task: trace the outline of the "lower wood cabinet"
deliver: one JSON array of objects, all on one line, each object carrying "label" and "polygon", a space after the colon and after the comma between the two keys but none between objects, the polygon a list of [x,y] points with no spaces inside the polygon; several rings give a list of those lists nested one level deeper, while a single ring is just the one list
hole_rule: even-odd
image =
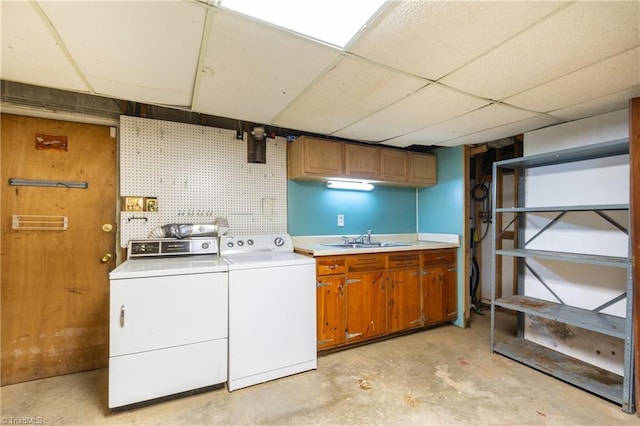
[{"label": "lower wood cabinet", "polygon": [[328,257],[317,257],[317,323],[318,351],[351,344],[394,333],[454,320],[457,318],[457,289],[456,248],[449,249],[397,252]]},{"label": "lower wood cabinet", "polygon": [[452,249],[445,250],[435,250],[422,253],[422,265],[423,269],[422,286],[423,320],[425,325],[455,320],[457,317],[457,271],[456,252]]}]

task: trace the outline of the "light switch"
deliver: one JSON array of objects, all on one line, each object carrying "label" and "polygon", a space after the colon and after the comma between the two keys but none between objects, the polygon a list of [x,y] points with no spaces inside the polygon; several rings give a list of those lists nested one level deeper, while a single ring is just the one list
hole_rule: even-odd
[{"label": "light switch", "polygon": [[340,214],[338,215],[337,216],[337,226],[340,227],[344,227],[344,215]]}]

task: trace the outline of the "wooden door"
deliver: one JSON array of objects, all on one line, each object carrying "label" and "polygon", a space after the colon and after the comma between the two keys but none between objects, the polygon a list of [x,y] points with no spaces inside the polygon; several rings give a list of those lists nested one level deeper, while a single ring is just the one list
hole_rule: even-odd
[{"label": "wooden door", "polygon": [[[115,267],[116,197],[115,179],[116,167],[116,143],[108,127],[2,114],[1,123],[1,183],[2,193],[1,266],[1,361],[1,381],[2,385],[103,367],[108,364],[108,272]],[[12,229],[12,215],[40,215],[42,220],[56,215],[68,218],[67,230],[40,230]],[[8,185],[10,178],[62,182],[58,187]],[[65,182],[87,182],[87,189],[64,187]],[[47,135],[37,143],[37,135]],[[21,221],[20,228],[26,225]]]},{"label": "wooden door", "polygon": [[438,266],[434,266],[424,269],[424,274],[422,278],[423,294],[423,318],[425,325],[440,322],[444,319],[442,314],[443,310],[443,280],[442,267]]},{"label": "wooden door", "polygon": [[345,280],[347,291],[346,309],[347,331],[346,338],[347,342],[352,342],[357,340],[361,340],[386,333],[386,308],[385,287],[384,282],[385,276],[385,272],[367,272],[363,273],[358,273],[348,274]]},{"label": "wooden door", "polygon": [[379,175],[379,148],[365,145],[345,144],[344,146],[345,160],[345,176],[350,178],[373,179],[378,179]]},{"label": "wooden door", "polygon": [[344,275],[338,275],[336,276],[328,276],[318,277],[316,298],[317,308],[317,349],[324,349],[345,343],[345,330],[346,326],[345,322],[344,301]]},{"label": "wooden door", "polygon": [[390,332],[394,332],[417,327],[422,325],[421,317],[420,288],[420,278],[419,269],[414,269],[400,270],[388,273],[388,279],[390,283],[389,294],[389,324]]},{"label": "wooden door", "polygon": [[456,264],[443,265],[442,276],[443,281],[442,290],[443,291],[442,298],[443,318],[448,321],[457,319],[457,269]]}]

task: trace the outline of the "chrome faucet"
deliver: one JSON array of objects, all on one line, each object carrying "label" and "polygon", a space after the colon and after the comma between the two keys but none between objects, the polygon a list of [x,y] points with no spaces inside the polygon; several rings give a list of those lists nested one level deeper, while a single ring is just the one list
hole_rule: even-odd
[{"label": "chrome faucet", "polygon": [[360,242],[364,244],[367,244],[371,243],[371,234],[372,230],[368,230],[353,240],[354,243]]}]

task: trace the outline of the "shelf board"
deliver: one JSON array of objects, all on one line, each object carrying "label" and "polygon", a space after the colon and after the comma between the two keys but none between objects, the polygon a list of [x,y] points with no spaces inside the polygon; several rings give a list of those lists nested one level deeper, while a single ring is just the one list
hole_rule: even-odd
[{"label": "shelf board", "polygon": [[598,265],[623,268],[629,267],[629,259],[625,257],[608,256],[588,254],[549,251],[543,250],[521,249],[503,249],[496,250],[496,254],[506,256],[535,258],[559,261],[578,263]]},{"label": "shelf board", "polygon": [[600,368],[521,338],[514,339],[498,343],[493,347],[493,351],[526,365],[581,388],[603,397],[618,404],[625,405],[623,398],[623,390],[624,382],[623,377]]},{"label": "shelf board", "polygon": [[562,206],[527,207],[495,208],[496,212],[509,213],[532,212],[551,212],[574,211],[602,211],[625,210],[629,210],[629,204],[601,204],[597,205],[584,205]]},{"label": "shelf board", "polygon": [[624,339],[626,335],[626,319],[607,314],[599,313],[579,308],[530,297],[524,296],[510,296],[495,300],[495,305],[516,311],[537,316],[564,323],[618,338]]},{"label": "shelf board", "polygon": [[629,142],[628,138],[624,138],[607,142],[590,145],[534,155],[512,159],[499,161],[495,163],[497,167],[512,168],[510,169],[536,167],[553,165],[613,156],[629,154]]}]

